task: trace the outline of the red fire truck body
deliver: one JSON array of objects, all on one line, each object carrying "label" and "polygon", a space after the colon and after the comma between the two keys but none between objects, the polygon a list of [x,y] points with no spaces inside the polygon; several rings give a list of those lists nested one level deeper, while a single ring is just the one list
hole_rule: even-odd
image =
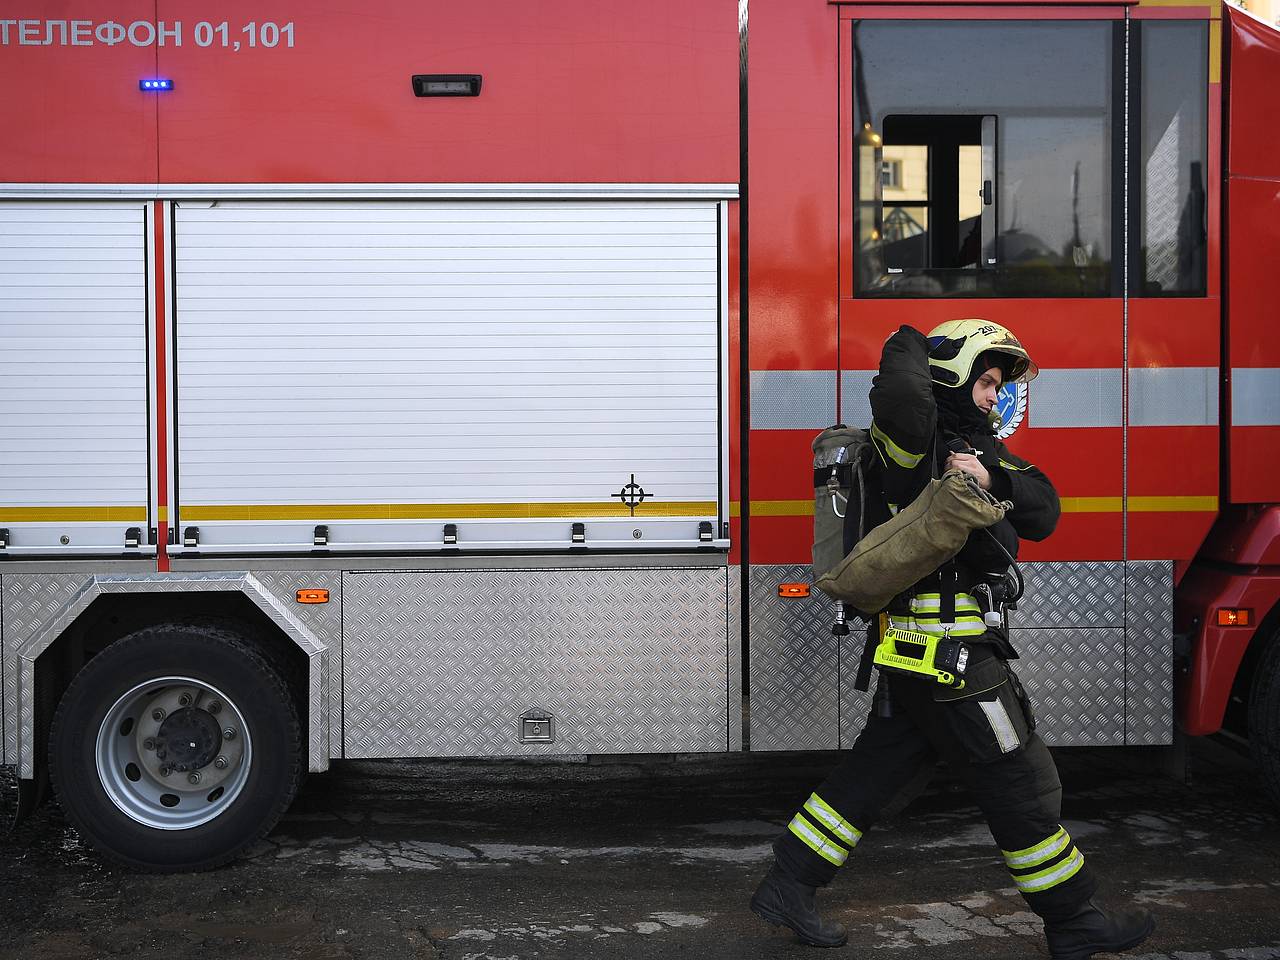
[{"label": "red fire truck body", "polygon": [[808,590],[813,497],[809,442],[827,424],[868,422],[867,392],[884,338],[899,326],[981,316],[1012,327],[1043,368],[1038,380],[1002,394],[1002,436],[1055,479],[1064,507],[1057,533],[1022,552],[1029,587],[1012,632],[1051,744],[1170,744],[1177,716],[1187,733],[1212,733],[1252,682],[1254,738],[1271,779],[1279,718],[1277,481],[1267,469],[1280,445],[1280,349],[1268,346],[1266,284],[1279,176],[1270,134],[1280,37],[1220,4],[909,5],[824,2],[491,5],[373,3],[357,13],[288,1],[274,6],[123,2],[112,7],[70,2],[54,18],[0,20],[6,146],[0,153],[0,339],[4,352],[0,543],[4,764],[28,807],[48,770],[73,821],[110,858],[163,870],[222,863],[272,824],[306,770],[343,758],[818,749],[849,746],[868,707],[852,684],[863,636],[831,634],[831,604]]}]

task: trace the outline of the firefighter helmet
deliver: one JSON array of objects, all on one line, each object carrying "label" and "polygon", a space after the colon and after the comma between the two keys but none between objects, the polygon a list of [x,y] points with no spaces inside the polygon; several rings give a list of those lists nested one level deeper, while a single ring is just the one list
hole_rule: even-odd
[{"label": "firefighter helmet", "polygon": [[936,383],[948,387],[957,387],[967,382],[974,374],[973,365],[983,353],[995,353],[1008,360],[1001,366],[1007,382],[1030,382],[1038,373],[1038,368],[1018,339],[1005,327],[984,319],[971,318],[946,321],[932,330],[927,337],[930,346],[929,361],[931,376]]}]

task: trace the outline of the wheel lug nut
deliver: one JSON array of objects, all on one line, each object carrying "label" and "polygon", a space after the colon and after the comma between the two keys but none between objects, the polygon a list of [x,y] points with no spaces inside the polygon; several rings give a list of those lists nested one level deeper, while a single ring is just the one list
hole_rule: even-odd
[{"label": "wheel lug nut", "polygon": [[190,695],[185,693],[179,696],[179,704],[184,707],[191,705],[192,699]]},{"label": "wheel lug nut", "polygon": [[224,740],[234,740],[236,736],[236,732],[235,729],[229,727],[224,729],[222,733]]},{"label": "wheel lug nut", "polygon": [[166,713],[162,708],[157,708],[152,713],[153,720],[157,721],[161,721],[165,719]]},{"label": "wheel lug nut", "polygon": [[221,702],[215,700],[210,702],[207,706],[207,711],[211,714],[216,714],[220,712],[222,708]]},{"label": "wheel lug nut", "polygon": [[222,756],[218,756],[214,762],[215,769],[221,770],[226,769],[228,765],[226,758]]},{"label": "wheel lug nut", "polygon": [[167,766],[160,766],[159,773],[161,777],[168,777],[172,771],[170,767],[166,765]]},{"label": "wheel lug nut", "polygon": [[144,749],[149,750],[156,750],[156,740],[153,738],[146,738],[143,743]]},{"label": "wheel lug nut", "polygon": [[199,784],[201,780],[201,775],[197,772],[193,772],[188,775],[188,781],[193,785]]}]

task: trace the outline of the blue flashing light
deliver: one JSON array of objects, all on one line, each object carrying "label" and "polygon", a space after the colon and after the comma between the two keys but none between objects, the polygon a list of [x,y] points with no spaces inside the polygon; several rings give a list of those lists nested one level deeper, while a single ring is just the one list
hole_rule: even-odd
[{"label": "blue flashing light", "polygon": [[139,89],[148,92],[165,92],[173,90],[173,82],[171,79],[159,78],[153,79],[145,79],[139,81]]}]

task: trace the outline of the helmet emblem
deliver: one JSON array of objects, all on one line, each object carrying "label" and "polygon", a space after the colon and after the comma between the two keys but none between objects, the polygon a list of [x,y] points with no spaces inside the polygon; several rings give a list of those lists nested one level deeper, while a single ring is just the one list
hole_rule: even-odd
[{"label": "helmet emblem", "polygon": [[1022,422],[1026,414],[1028,399],[1028,388],[1026,384],[1018,382],[1004,385],[999,391],[995,410],[999,417],[996,435],[1002,441],[1012,435]]}]

